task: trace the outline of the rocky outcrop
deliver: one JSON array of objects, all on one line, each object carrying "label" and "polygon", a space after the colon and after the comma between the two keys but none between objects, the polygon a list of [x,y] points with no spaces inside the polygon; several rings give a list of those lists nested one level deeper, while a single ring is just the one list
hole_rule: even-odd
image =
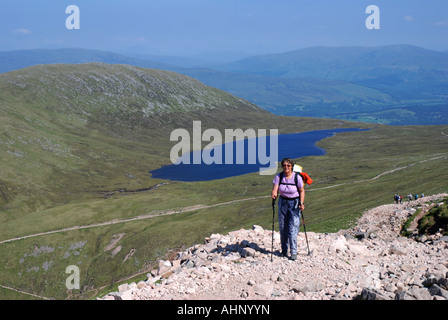
[{"label": "rocky outcrop", "polygon": [[[399,236],[402,223],[419,207],[429,207],[428,200],[435,204],[448,194],[442,194],[402,204],[384,205],[365,212],[355,227],[335,233],[321,233],[307,232],[310,250],[309,256],[304,233],[299,234],[299,254],[297,260],[293,261],[279,255],[280,243],[278,233],[265,230],[258,225],[249,230],[242,229],[223,235],[214,233],[201,245],[196,245],[178,254],[174,261],[160,261],[158,268],[150,272],[146,280],[135,283],[121,285],[118,292],[112,292],[100,299],[106,300],[123,299],[143,300],[150,299],[207,299],[232,300],[249,299],[254,300],[279,299],[318,300],[355,299],[378,300],[448,300],[448,240],[439,234],[421,241]],[[274,252],[271,252],[272,239],[274,239]]]}]

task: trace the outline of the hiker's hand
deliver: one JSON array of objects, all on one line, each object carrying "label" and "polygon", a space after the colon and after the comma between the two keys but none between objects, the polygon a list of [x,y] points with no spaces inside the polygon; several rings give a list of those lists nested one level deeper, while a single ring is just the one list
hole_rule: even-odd
[{"label": "hiker's hand", "polygon": [[299,209],[303,211],[305,209],[305,205],[304,204],[300,204],[298,207]]},{"label": "hiker's hand", "polygon": [[271,198],[275,200],[277,197],[277,193],[276,192],[272,192],[271,194]]}]

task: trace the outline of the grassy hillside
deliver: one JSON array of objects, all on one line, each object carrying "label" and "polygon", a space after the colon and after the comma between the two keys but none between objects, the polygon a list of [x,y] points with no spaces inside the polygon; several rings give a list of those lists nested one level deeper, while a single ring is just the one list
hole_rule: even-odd
[{"label": "grassy hillside", "polygon": [[269,76],[262,74],[240,73],[234,73],[210,70],[183,70],[182,72],[203,82],[246,99],[275,114],[288,115],[293,113],[297,115],[324,117],[335,112],[329,106],[333,105],[338,108],[339,112],[348,114],[356,110],[365,112],[375,110],[385,105],[395,105],[395,99],[388,94],[375,89],[356,84],[349,81],[313,78],[309,77],[295,78],[289,78]]},{"label": "grassy hillside", "polygon": [[[447,166],[448,126],[425,126],[393,127],[332,120],[275,116],[244,100],[204,85],[193,79],[170,72],[100,64],[37,66],[0,75],[0,191],[0,256],[3,262],[0,266],[0,297],[5,299],[38,298],[27,293],[49,298],[65,299],[90,298],[104,290],[109,292],[121,279],[133,276],[144,278],[157,262],[179,248],[202,242],[204,237],[216,232],[220,233],[259,224],[269,229],[272,223],[272,209],[269,197],[273,177],[253,174],[207,182],[172,182],[151,178],[149,171],[169,163],[170,133],[175,127],[191,130],[193,120],[203,120],[203,129],[248,128],[277,128],[283,133],[342,127],[370,127],[371,131],[343,133],[318,143],[329,152],[324,156],[303,158],[300,162],[315,181],[307,190],[307,230],[332,232],[348,226],[368,208],[392,201],[393,194],[415,192],[429,194],[447,191]],[[73,264],[80,268],[81,290],[67,290],[65,269]]]},{"label": "grassy hillside", "polygon": [[218,90],[206,86],[195,80],[174,73],[130,67],[99,64],[37,66],[0,75],[0,136],[2,167],[0,182],[5,209],[16,209],[23,213],[46,207],[55,201],[65,201],[78,193],[103,192],[125,189],[131,190],[150,187],[148,171],[166,163],[169,156],[170,131],[178,127],[191,128],[193,120],[207,120],[210,125],[216,127],[232,127],[234,114],[238,114],[242,126],[268,114],[254,105]]}]

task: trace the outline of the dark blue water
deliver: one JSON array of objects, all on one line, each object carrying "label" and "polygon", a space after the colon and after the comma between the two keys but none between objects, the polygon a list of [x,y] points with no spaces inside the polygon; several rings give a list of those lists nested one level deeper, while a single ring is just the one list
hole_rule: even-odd
[{"label": "dark blue water", "polygon": [[[266,144],[262,139],[261,144],[266,146],[266,150],[262,150],[258,148],[259,138],[247,139],[244,142],[244,161],[240,159],[241,164],[237,164],[237,154],[241,155],[241,148],[239,154],[237,151],[237,142],[230,142],[233,149],[233,160],[225,159],[226,144],[216,148],[222,150],[221,164],[216,164],[217,160],[212,164],[205,164],[203,160],[204,156],[203,150],[195,152],[197,157],[197,153],[199,153],[200,164],[193,164],[194,152],[190,153],[190,164],[181,163],[164,166],[150,172],[154,178],[176,181],[204,181],[220,179],[256,172],[259,172],[260,168],[268,168],[273,161],[280,161],[284,158],[289,158],[296,159],[308,156],[318,156],[326,154],[325,150],[316,146],[316,142],[342,132],[364,131],[369,129],[349,128],[342,129],[320,130],[299,133],[278,135],[278,155],[271,154],[271,144],[270,137],[265,138]],[[253,150],[248,148],[250,141],[257,143],[256,147],[255,158]],[[215,153],[211,151],[210,156],[214,157]],[[249,152],[253,156],[249,160]],[[203,147],[208,144],[204,143]]]}]

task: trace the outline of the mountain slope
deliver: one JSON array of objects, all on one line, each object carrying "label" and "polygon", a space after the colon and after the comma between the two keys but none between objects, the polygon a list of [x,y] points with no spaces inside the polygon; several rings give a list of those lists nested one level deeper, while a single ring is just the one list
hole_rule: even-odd
[{"label": "mountain slope", "polygon": [[375,88],[392,95],[397,99],[424,98],[446,98],[448,83],[448,54],[443,52],[436,52],[413,46],[395,45],[396,46],[373,47],[315,47],[279,54],[253,57],[244,59],[228,65],[225,70],[242,73],[251,73],[289,78],[315,78],[348,81],[369,87]]},{"label": "mountain slope", "polygon": [[139,58],[134,58],[109,52],[80,49],[58,49],[54,50],[25,50],[5,52],[0,52],[0,72],[13,70],[39,64],[100,62],[114,64],[125,64],[148,68],[154,68],[174,71],[194,78],[208,85],[225,91],[248,100],[274,113],[284,114],[281,108],[289,108],[293,105],[298,106],[302,116],[320,116],[315,107],[311,108],[311,112],[307,112],[306,107],[310,105],[314,106],[320,103],[336,103],[350,105],[356,104],[360,111],[370,111],[362,108],[393,103],[394,99],[381,91],[345,81],[308,78],[282,78],[246,73],[242,74],[201,68],[186,68],[167,63],[164,61],[176,61],[172,58],[151,56]]},{"label": "mountain slope", "polygon": [[[153,178],[148,172],[168,163],[171,145],[170,134],[174,128],[185,128],[191,132],[192,120],[202,120],[202,129],[250,128],[261,129],[279,128],[279,134],[345,127],[373,128],[368,131],[339,134],[318,144],[328,152],[323,156],[302,158],[299,163],[310,172],[315,182],[306,197],[310,214],[307,228],[327,232],[348,224],[367,207],[390,201],[394,192],[408,192],[418,186],[418,191],[427,194],[445,192],[446,174],[447,126],[392,127],[324,119],[283,117],[273,115],[244,100],[205,85],[191,78],[170,72],[119,65],[81,64],[37,66],[0,75],[0,254],[3,262],[0,266],[0,297],[11,297],[11,288],[45,297],[64,299],[89,298],[103,288],[136,274],[145,274],[151,271],[158,261],[183,246],[189,246],[214,233],[221,233],[255,224],[270,228],[272,221],[272,209],[268,194],[272,184],[272,177],[253,174],[213,181],[187,182],[169,182]],[[70,290],[65,286],[67,277],[66,268],[72,265],[79,266],[81,290]]]},{"label": "mountain slope", "polygon": [[241,229],[222,234],[213,234],[206,237],[203,244],[197,244],[179,253],[170,260],[161,261],[159,268],[148,274],[146,279],[118,286],[118,292],[112,292],[98,299],[105,300],[216,300],[221,301],[240,300],[242,304],[247,300],[356,300],[360,299],[379,300],[407,299],[412,300],[433,300],[437,294],[441,300],[447,297],[446,291],[428,289],[438,280],[440,285],[446,288],[447,273],[446,258],[448,248],[440,233],[429,235],[427,241],[418,241],[414,238],[399,237],[400,225],[417,210],[428,211],[432,207],[439,207],[438,203],[446,203],[448,194],[444,193],[401,204],[387,204],[367,210],[352,228],[331,233],[307,232],[306,238],[302,231],[298,236],[298,257],[296,262],[281,256],[280,234],[256,225],[250,230]]},{"label": "mountain slope", "polygon": [[404,75],[410,78],[422,71],[434,71],[439,70],[442,74],[435,73],[433,77],[439,78],[448,71],[448,53],[438,52],[412,46],[402,45],[392,45],[380,47],[314,47],[278,54],[251,57],[226,65],[225,70],[233,72],[262,74],[282,77],[303,77],[353,81],[358,81],[371,78],[396,74]]},{"label": "mountain slope", "polygon": [[[277,114],[327,117],[398,125],[413,124],[446,124],[448,120],[447,106],[448,86],[448,54],[444,52],[437,52],[417,47],[404,45],[373,47],[315,47],[279,54],[250,57],[227,65],[222,69],[231,72],[276,77],[294,83],[298,78],[303,79],[324,80],[343,81],[358,87],[352,99],[320,101],[316,100],[304,102],[299,99],[291,99],[286,103],[275,103],[264,108]],[[366,94],[368,88],[377,93],[377,97],[373,99]],[[253,96],[241,95],[252,102]],[[321,84],[332,89],[338,86]]]},{"label": "mountain slope", "polygon": [[[295,115],[308,116],[322,116],[317,109],[309,106],[320,106],[324,109],[330,104],[339,104],[344,106],[345,112],[352,112],[354,104],[358,112],[371,110],[388,104],[393,104],[397,101],[392,96],[377,89],[371,88],[347,81],[327,79],[307,78],[289,78],[270,76],[260,74],[234,73],[201,69],[203,70],[186,70],[181,72],[210,85],[244,98],[275,114],[291,115],[282,109],[293,111],[294,106],[301,110]],[[327,113],[331,110],[322,111]]]},{"label": "mountain slope", "polygon": [[121,65],[89,64],[74,65],[40,65],[7,73],[0,74],[0,147],[1,171],[0,178],[1,202],[8,208],[18,206],[21,212],[33,211],[61,198],[70,198],[81,192],[100,190],[113,190],[117,188],[140,188],[147,183],[149,170],[157,168],[169,159],[170,132],[179,126],[191,130],[193,120],[200,120],[204,122],[203,126],[224,127],[232,128],[237,122],[242,128],[258,120],[261,125],[267,125],[270,114],[253,104],[216,89],[206,86],[198,81],[176,73]]},{"label": "mountain slope", "polygon": [[14,91],[14,95],[23,96],[36,102],[45,103],[47,108],[75,114],[83,114],[92,120],[101,116],[120,113],[139,118],[151,117],[180,112],[189,114],[208,111],[212,112],[219,109],[224,112],[229,109],[237,109],[263,112],[261,109],[242,100],[205,85],[194,79],[171,72],[159,70],[150,70],[129,66],[99,64],[68,65],[66,64],[45,66],[41,65],[1,75],[2,89]]},{"label": "mountain slope", "polygon": [[174,65],[177,60],[172,57],[150,57],[153,61],[143,58],[133,58],[108,52],[77,49],[31,50],[0,52],[0,72],[37,64],[98,62],[126,64],[149,68],[157,68],[176,72],[193,77],[208,85],[218,88],[248,100],[273,113],[280,115],[330,118],[397,125],[448,124],[447,102],[448,90],[448,54],[405,45],[392,45],[380,47],[313,47],[280,54],[250,57],[212,69],[198,68],[187,68]]},{"label": "mountain slope", "polygon": [[171,132],[178,128],[184,128],[191,132],[193,121],[202,121],[202,131],[211,128],[222,130],[230,128],[253,129],[278,128],[280,133],[354,126],[352,124],[334,120],[294,119],[285,122],[283,117],[276,116],[247,101],[206,85],[190,77],[173,72],[122,65],[90,63],[86,64],[70,64],[40,65],[0,74],[0,157],[1,161],[0,188],[0,208],[24,214],[83,197],[90,198],[119,190],[139,190],[154,187],[160,181],[151,181],[149,171],[170,163],[170,146],[175,145],[170,139]]}]

